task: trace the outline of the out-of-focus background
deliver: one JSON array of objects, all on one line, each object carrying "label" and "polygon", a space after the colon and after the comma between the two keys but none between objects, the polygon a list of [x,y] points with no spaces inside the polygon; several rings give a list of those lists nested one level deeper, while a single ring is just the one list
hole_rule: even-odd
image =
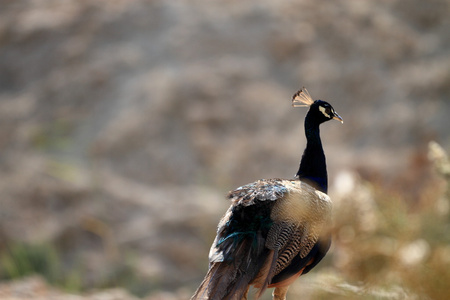
[{"label": "out-of-focus background", "polygon": [[8,0],[0,2],[0,297],[4,299],[135,299],[189,299],[207,271],[207,256],[219,219],[229,205],[224,196],[229,190],[261,178],[294,176],[305,144],[302,124],[307,109],[292,109],[290,101],[293,94],[304,85],[315,99],[328,100],[345,120],[343,126],[336,121],[323,124],[321,132],[328,163],[331,196],[334,201],[333,245],[327,258],[313,271],[296,282],[288,294],[290,299],[444,299],[450,294],[449,164],[445,152],[450,149],[450,4],[449,0],[413,1],[210,1],[148,1]]}]

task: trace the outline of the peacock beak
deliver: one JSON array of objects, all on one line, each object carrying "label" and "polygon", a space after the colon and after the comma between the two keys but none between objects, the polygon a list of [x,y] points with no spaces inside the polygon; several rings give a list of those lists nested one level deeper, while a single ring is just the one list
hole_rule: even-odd
[{"label": "peacock beak", "polygon": [[339,116],[336,112],[332,113],[334,114],[333,119],[340,121],[342,124],[343,122],[343,120],[341,116]]}]

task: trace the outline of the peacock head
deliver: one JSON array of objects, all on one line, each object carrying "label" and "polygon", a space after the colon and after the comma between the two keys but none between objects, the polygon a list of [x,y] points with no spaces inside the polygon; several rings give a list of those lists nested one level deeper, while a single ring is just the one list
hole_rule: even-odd
[{"label": "peacock head", "polygon": [[319,124],[333,119],[337,120],[343,123],[343,119],[339,116],[335,110],[328,102],[321,100],[313,100],[308,91],[304,88],[295,93],[292,100],[292,107],[310,107],[308,115],[312,116],[314,120],[316,120]]}]

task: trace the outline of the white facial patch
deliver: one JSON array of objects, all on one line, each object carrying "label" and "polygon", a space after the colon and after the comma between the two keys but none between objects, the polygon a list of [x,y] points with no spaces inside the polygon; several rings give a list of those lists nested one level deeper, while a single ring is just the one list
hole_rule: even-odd
[{"label": "white facial patch", "polygon": [[319,106],[319,110],[328,118],[332,118],[331,117],[330,115],[326,113],[326,108],[322,107],[324,106]]}]

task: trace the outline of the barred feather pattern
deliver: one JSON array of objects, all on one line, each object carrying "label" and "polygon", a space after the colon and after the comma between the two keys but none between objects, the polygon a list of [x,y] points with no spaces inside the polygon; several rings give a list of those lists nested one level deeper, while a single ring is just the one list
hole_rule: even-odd
[{"label": "barred feather pattern", "polygon": [[272,275],[278,275],[286,266],[290,264],[295,256],[299,254],[302,259],[308,254],[318,239],[318,238],[312,235],[308,235],[308,230],[307,232],[308,225],[304,223],[301,227],[294,224],[290,224],[286,222],[274,224],[269,232],[266,242],[266,247],[276,251],[277,257],[276,265]]}]

